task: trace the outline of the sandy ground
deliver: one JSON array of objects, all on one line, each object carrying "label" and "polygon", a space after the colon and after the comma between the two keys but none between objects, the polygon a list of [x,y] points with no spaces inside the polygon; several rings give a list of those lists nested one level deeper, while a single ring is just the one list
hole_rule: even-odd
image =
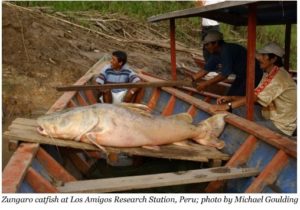
[{"label": "sandy ground", "polygon": [[[95,63],[104,55],[110,56],[111,52],[119,49],[124,50],[128,53],[129,65],[135,68],[140,68],[165,78],[169,78],[170,62],[169,49],[151,45],[131,42],[125,43],[114,38],[95,33],[48,16],[47,14],[40,10],[29,10],[20,8],[3,3],[2,20],[2,54],[3,58],[2,65],[2,104],[3,110],[2,127],[5,132],[12,120],[18,117],[36,118],[38,116],[45,113],[60,95],[61,93],[55,91],[54,86],[72,84],[78,79]],[[146,33],[148,40],[161,40],[163,36],[168,37],[167,33],[155,31],[149,23],[142,23],[143,27],[136,21],[132,21],[128,18],[122,18],[128,22],[121,26],[121,32],[119,28],[102,25],[108,35],[117,35],[117,37],[125,37],[130,35],[133,39],[144,38]],[[2,169],[3,169],[12,153],[8,151],[8,144],[7,139],[3,139],[2,144]],[[189,53],[182,52],[178,52],[177,57],[177,61],[188,63],[194,65]],[[91,14],[85,13],[86,16],[97,15],[94,10]],[[139,28],[139,32],[134,30]]]}]

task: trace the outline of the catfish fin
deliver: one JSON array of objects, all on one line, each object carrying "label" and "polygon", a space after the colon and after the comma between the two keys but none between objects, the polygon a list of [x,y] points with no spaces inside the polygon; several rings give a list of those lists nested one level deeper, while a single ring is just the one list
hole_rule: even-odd
[{"label": "catfish fin", "polygon": [[90,132],[84,135],[85,139],[86,140],[90,141],[88,142],[96,146],[107,155],[108,155],[108,153],[106,149],[102,146],[99,144],[98,144],[96,140],[97,140],[97,134],[94,132]]},{"label": "catfish fin", "polygon": [[224,118],[227,114],[221,113],[223,114],[217,114],[199,123],[198,128],[199,129],[198,134],[199,135],[192,139],[200,144],[215,147],[219,149],[222,149],[225,145],[224,141],[222,141],[217,138],[223,131],[225,126],[225,122]]},{"label": "catfish fin", "polygon": [[142,104],[132,103],[124,103],[124,102],[116,105],[127,109],[134,112],[142,115],[147,117],[151,117],[152,116],[151,113],[151,109],[147,106]]},{"label": "catfish fin", "polygon": [[191,124],[193,121],[193,120],[192,116],[188,113],[180,113],[178,114],[172,115],[167,117],[167,118],[172,119],[183,121]]},{"label": "catfish fin", "polygon": [[147,145],[149,146],[146,145],[144,146],[142,146],[142,148],[156,151],[160,151],[160,147],[158,146],[151,146]]},{"label": "catfish fin", "polygon": [[208,146],[214,147],[218,149],[220,149],[224,148],[225,144],[225,142],[215,137],[211,136],[209,138],[205,139],[201,139],[197,141],[199,143],[203,145]]},{"label": "catfish fin", "polygon": [[135,108],[143,110],[149,112],[151,112],[151,110],[147,105],[136,103],[127,103],[123,102],[119,104],[116,105],[121,106],[125,108],[130,108],[128,109],[132,108]]},{"label": "catfish fin", "polygon": [[84,126],[84,128],[80,134],[73,139],[76,141],[80,141],[82,136],[83,136],[90,131],[97,125],[99,120],[98,117],[86,117],[88,118],[84,119],[86,123],[84,123],[84,125],[82,127]]},{"label": "catfish fin", "polygon": [[187,139],[186,141],[175,142],[171,144],[178,146],[184,147],[189,146]]}]

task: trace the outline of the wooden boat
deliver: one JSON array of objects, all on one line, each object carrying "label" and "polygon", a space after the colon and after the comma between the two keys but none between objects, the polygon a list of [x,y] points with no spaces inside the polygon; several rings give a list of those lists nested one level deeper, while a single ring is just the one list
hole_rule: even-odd
[{"label": "wooden boat", "polygon": [[[166,186],[173,186],[202,183],[204,187],[195,192],[252,193],[264,193],[268,192],[287,193],[297,193],[297,146],[296,142],[252,122],[229,113],[226,119],[227,125],[220,138],[226,142],[225,148],[221,151],[209,147],[191,143],[184,147],[173,145],[162,145],[160,151],[148,150],[144,148],[120,148],[106,147],[107,151],[113,154],[124,153],[137,156],[150,157],[160,160],[167,159],[175,159],[195,163],[196,167],[186,171],[167,171],[150,174],[116,177],[87,179],[88,175],[97,160],[101,160],[101,154],[97,148],[92,145],[83,143],[43,137],[36,132],[36,120],[18,118],[14,120],[8,131],[4,132],[4,137],[10,139],[10,149],[15,150],[3,172],[2,179],[2,193],[27,193],[40,192],[54,193],[79,192],[83,193],[100,192],[125,192],[138,191],[147,188],[156,188]],[[208,111],[210,100],[215,100],[212,94],[199,94],[195,97],[196,91],[191,89],[180,90],[172,87],[147,87],[136,97],[136,102],[148,105],[152,109],[154,114],[169,115],[184,112],[191,113],[195,124],[213,114]],[[92,90],[66,92],[54,103],[49,112],[60,110],[70,107],[82,106],[97,103],[97,93]],[[90,84],[93,77],[105,63],[99,61],[82,77],[74,85]],[[140,72],[139,76],[145,81],[153,82],[161,80]],[[242,132],[245,137],[235,136],[235,132]]]}]

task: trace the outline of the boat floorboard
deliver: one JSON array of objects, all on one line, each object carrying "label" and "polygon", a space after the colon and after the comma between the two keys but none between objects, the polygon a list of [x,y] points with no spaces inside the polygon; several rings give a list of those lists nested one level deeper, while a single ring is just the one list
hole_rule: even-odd
[{"label": "boat floorboard", "polygon": [[[207,146],[200,145],[192,142],[193,141],[187,141],[187,144],[183,145],[177,145],[173,144],[165,145],[161,145],[158,150],[151,149],[139,147],[131,148],[103,147],[110,153],[118,153],[123,152],[131,155],[146,156],[151,157],[172,159],[185,160],[204,162],[207,162],[211,160],[227,160],[231,157],[227,154],[223,153],[215,148]],[[4,132],[4,137],[10,140],[18,141],[31,142],[43,144],[56,145],[56,146],[67,147],[85,150],[100,150],[95,146],[90,144],[68,140],[59,139],[46,137],[41,135],[37,133],[36,129],[37,125],[36,120],[32,119],[16,118],[9,127],[8,131]]]},{"label": "boat floorboard", "polygon": [[82,193],[111,192],[124,191],[149,188],[168,186],[208,182],[216,180],[220,180],[242,178],[246,177],[255,176],[259,173],[259,170],[255,168],[240,168],[218,167],[219,168],[202,169],[174,172],[176,173],[166,173],[147,175],[112,178],[92,180],[88,180],[64,183],[66,184],[62,187],[58,187],[58,191],[64,193]]}]

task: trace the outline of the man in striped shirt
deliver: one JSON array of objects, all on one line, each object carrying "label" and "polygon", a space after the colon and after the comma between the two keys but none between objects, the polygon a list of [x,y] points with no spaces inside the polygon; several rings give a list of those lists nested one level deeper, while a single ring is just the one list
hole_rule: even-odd
[{"label": "man in striped shirt", "polygon": [[[95,82],[101,85],[105,84],[120,83],[135,83],[140,81],[140,79],[135,72],[128,67],[127,62],[127,54],[122,51],[114,51],[109,65],[105,66],[97,77]],[[130,89],[115,89],[104,91],[102,96],[100,97],[100,101],[106,103],[132,102],[135,96],[139,89],[137,88],[132,88]]]}]

